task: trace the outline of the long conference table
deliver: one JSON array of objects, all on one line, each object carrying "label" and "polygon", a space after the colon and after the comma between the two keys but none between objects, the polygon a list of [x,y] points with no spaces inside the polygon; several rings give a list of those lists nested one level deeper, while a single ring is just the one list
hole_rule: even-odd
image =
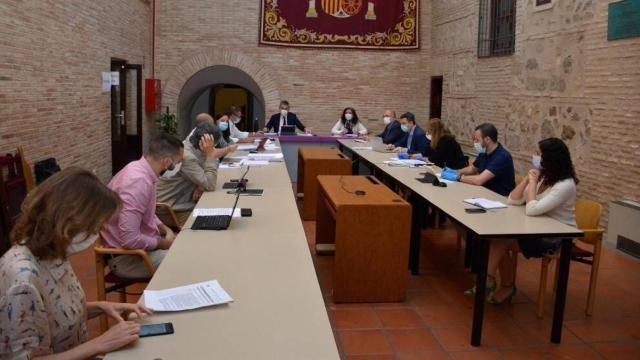
[{"label": "long conference table", "polygon": [[[171,335],[145,338],[121,350],[108,354],[108,360],[128,359],[340,359],[315,271],[285,163],[280,162],[260,167],[252,167],[247,175],[248,187],[264,189],[264,196],[241,196],[237,207],[253,209],[253,216],[233,218],[227,231],[201,231],[189,230],[193,217],[186,223],[146,289],[156,290],[216,279],[235,301],[230,304],[181,312],[156,313],[142,323],[173,322],[175,333]],[[241,177],[243,168],[219,169],[216,191],[204,193],[196,208],[232,208],[235,197],[221,188],[224,182]],[[247,154],[238,151],[230,157]]]},{"label": "long conference table", "polygon": [[409,267],[414,275],[418,273],[421,232],[421,227],[428,205],[443,212],[464,230],[467,242],[466,249],[466,262],[473,262],[477,275],[471,339],[472,346],[480,346],[481,341],[486,285],[486,277],[490,242],[508,239],[524,239],[557,238],[562,240],[559,265],[559,276],[556,292],[551,335],[551,342],[560,343],[569,272],[570,256],[574,238],[582,237],[583,233],[579,229],[566,225],[546,216],[527,217],[522,206],[511,206],[501,209],[491,210],[482,214],[468,214],[465,209],[473,206],[462,202],[466,198],[484,198],[506,203],[506,198],[483,187],[456,182],[449,183],[447,187],[438,187],[417,181],[425,171],[441,172],[437,167],[419,167],[415,168],[391,166],[383,163],[396,155],[374,150],[384,148],[380,138],[370,138],[367,143],[341,139],[337,140],[339,149],[352,159],[354,171],[363,166],[376,176],[387,182],[391,182],[410,190],[410,202],[413,207],[412,235],[410,241],[410,256]]}]

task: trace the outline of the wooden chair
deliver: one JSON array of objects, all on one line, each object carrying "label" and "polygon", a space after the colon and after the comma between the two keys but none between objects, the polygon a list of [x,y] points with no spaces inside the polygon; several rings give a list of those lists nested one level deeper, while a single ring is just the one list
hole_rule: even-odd
[{"label": "wooden chair", "polygon": [[[599,228],[599,224],[602,212],[602,205],[594,201],[588,200],[577,200],[575,206],[576,221],[579,229],[584,232],[584,237],[579,239],[578,242],[588,244],[593,246],[592,251],[585,250],[577,246],[573,246],[571,254],[571,260],[582,263],[591,265],[591,269],[587,303],[585,312],[587,316],[592,316],[595,302],[596,286],[602,248],[602,242],[604,229]],[[540,319],[544,314],[544,304],[548,270],[549,264],[559,256],[555,254],[542,257],[540,280],[536,314]],[[556,261],[553,291],[555,291],[557,282],[559,266]]]},{"label": "wooden chair", "polygon": [[175,212],[170,204],[166,203],[158,202],[160,203],[156,203],[156,212],[160,211],[165,212],[168,214],[172,222],[172,224],[164,224],[166,225],[174,230],[180,231],[182,228],[178,220],[177,216]]},{"label": "wooden chair", "polygon": [[[117,255],[135,255],[141,257],[148,271],[152,274],[155,272],[152,261],[148,254],[144,250],[140,249],[129,250],[125,249],[104,247],[100,237],[94,247],[94,252],[96,260],[97,301],[106,301],[106,294],[115,291],[119,292],[120,296],[119,298],[120,302],[126,302],[126,287],[139,283],[148,283],[151,278],[120,278],[110,271],[106,274],[105,269],[108,265],[107,261],[110,256]],[[105,332],[108,328],[108,320],[106,315],[100,315],[100,326],[101,332]],[[108,288],[106,284],[112,284]]]},{"label": "wooden chair", "polygon": [[32,167],[31,166],[26,159],[22,146],[17,147],[17,154],[20,160],[21,164],[22,172],[25,182],[27,193],[31,192],[35,188],[35,184]]}]

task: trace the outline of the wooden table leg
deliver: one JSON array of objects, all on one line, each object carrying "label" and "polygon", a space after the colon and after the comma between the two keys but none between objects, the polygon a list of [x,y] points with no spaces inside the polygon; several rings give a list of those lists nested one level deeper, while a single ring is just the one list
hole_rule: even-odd
[{"label": "wooden table leg", "polygon": [[561,341],[564,313],[566,300],[566,296],[570,266],[570,257],[573,244],[573,239],[563,239],[562,242],[561,252],[559,260],[559,271],[555,299],[553,320],[552,324],[551,341],[553,343],[559,344]]},{"label": "wooden table leg", "polygon": [[477,238],[477,246],[476,248],[478,252],[477,277],[474,303],[471,342],[472,346],[477,347],[481,345],[484,310],[484,306],[486,295],[486,282],[490,240],[481,238]]}]

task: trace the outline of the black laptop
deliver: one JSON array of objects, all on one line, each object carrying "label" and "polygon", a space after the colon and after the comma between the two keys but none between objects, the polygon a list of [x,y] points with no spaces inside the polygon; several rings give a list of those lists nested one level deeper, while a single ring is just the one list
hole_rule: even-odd
[{"label": "black laptop", "polygon": [[231,220],[236,209],[241,191],[238,189],[236,193],[236,197],[235,202],[230,215],[199,216],[198,215],[190,229],[197,230],[226,230],[230,226]]},{"label": "black laptop", "polygon": [[280,134],[283,135],[296,135],[296,129],[295,125],[282,125],[280,129]]}]

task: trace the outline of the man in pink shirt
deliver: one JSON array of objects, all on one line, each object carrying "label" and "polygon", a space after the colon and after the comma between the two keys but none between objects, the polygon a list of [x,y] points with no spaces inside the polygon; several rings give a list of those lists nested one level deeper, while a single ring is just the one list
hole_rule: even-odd
[{"label": "man in pink shirt", "polygon": [[[114,248],[135,249],[143,249],[147,251],[152,261],[155,270],[157,269],[176,236],[171,229],[162,223],[155,214],[156,204],[156,184],[159,176],[180,166],[183,156],[183,143],[173,136],[162,133],[151,140],[147,151],[141,159],[128,164],[113,177],[108,186],[119,195],[122,201],[122,208],[102,228],[100,234],[106,246]],[[108,263],[116,276],[128,278],[146,278],[151,276],[144,264],[141,257],[133,255],[122,255],[112,258]]]}]

